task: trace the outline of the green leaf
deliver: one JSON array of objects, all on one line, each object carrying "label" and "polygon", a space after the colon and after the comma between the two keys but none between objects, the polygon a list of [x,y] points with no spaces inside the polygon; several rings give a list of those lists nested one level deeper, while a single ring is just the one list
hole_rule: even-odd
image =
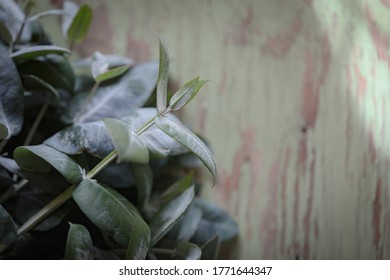
[{"label": "green leaf", "polygon": [[45,81],[38,77],[33,75],[24,75],[23,77],[23,81],[24,85],[30,89],[44,89],[52,95],[55,99],[55,100],[59,100],[60,96],[58,92],[55,88]]},{"label": "green leaf", "polygon": [[79,165],[69,157],[65,154],[58,151],[46,145],[42,144],[41,145],[31,146],[22,146],[15,149],[14,154],[14,158],[18,164],[21,168],[28,171],[32,171],[40,173],[46,173],[50,172],[52,168],[54,168],[63,175],[68,182],[72,184],[78,183],[82,180],[83,176],[83,171]]},{"label": "green leaf", "polygon": [[175,224],[177,221],[183,214],[191,203],[194,197],[195,193],[193,184],[191,184],[186,190],[164,205],[162,207],[152,219],[149,224],[151,231],[151,239],[153,245],[157,243]]},{"label": "green leaf", "polygon": [[184,259],[189,260],[198,260],[200,259],[202,254],[202,250],[196,245],[187,241],[180,241],[177,245],[177,251],[181,257],[182,256]]},{"label": "green leaf", "polygon": [[194,204],[198,209],[202,210],[202,219],[195,234],[191,239],[196,243],[204,243],[211,239],[217,234],[220,238],[222,242],[229,240],[233,238],[238,235],[238,228],[237,224],[229,215],[229,214],[222,209],[202,199],[197,198],[194,200]]},{"label": "green leaf", "polygon": [[73,193],[73,198],[84,213],[98,228],[107,233],[122,247],[127,247],[127,259],[144,259],[149,249],[150,243],[150,229],[141,216],[136,208],[125,198],[114,190],[110,188],[102,186],[93,180],[89,179],[84,179],[77,187]]},{"label": "green leaf", "polygon": [[84,4],[85,5],[82,5],[77,13],[73,19],[72,23],[67,31],[67,37],[69,42],[74,43],[78,43],[82,41],[85,37],[87,33],[92,20],[93,14],[91,9],[88,5]]},{"label": "green leaf", "polygon": [[13,40],[12,34],[10,32],[7,26],[1,21],[0,22],[0,39],[2,39],[5,43],[9,45],[12,44]]},{"label": "green leaf", "polygon": [[70,55],[71,51],[62,47],[49,45],[47,46],[37,46],[27,47],[14,52],[10,55],[13,60],[17,63],[27,60],[32,59],[50,54],[64,54],[66,53]]},{"label": "green leaf", "polygon": [[104,55],[97,51],[93,54],[92,58],[91,67],[91,72],[94,79],[96,80],[96,77],[107,72],[109,64],[104,56]]},{"label": "green leaf", "polygon": [[71,0],[64,0],[63,3],[63,8],[64,14],[62,18],[62,22],[61,27],[62,34],[65,39],[67,38],[67,33],[69,28],[72,23],[74,18],[79,10],[79,6],[78,4]]},{"label": "green leaf", "polygon": [[58,132],[43,142],[45,144],[61,152],[72,155],[81,153],[85,149],[89,154],[103,158],[111,152],[114,148],[112,144],[103,121],[97,121],[95,122],[83,123],[74,125],[66,128]]},{"label": "green leaf", "polygon": [[204,260],[216,260],[218,257],[221,241],[218,235],[216,235],[209,240],[201,247],[202,253],[201,259]]},{"label": "green leaf", "polygon": [[169,231],[168,236],[169,237],[173,239],[182,241],[183,240],[187,241],[190,240],[197,230],[199,225],[202,218],[202,211],[193,205],[191,204],[190,206],[184,214],[178,221],[173,228]]},{"label": "green leaf", "polygon": [[147,148],[138,135],[131,130],[131,128],[127,124],[120,120],[107,118],[104,121],[107,129],[113,142],[114,147],[118,153],[118,159],[121,161],[126,161],[136,163],[149,163],[149,153]]},{"label": "green leaf", "polygon": [[92,239],[87,229],[83,225],[70,223],[70,226],[67,237],[65,255],[65,259],[70,260],[93,260],[93,244]]},{"label": "green leaf", "polygon": [[44,11],[36,14],[32,16],[28,17],[27,22],[32,22],[37,20],[41,18],[53,15],[64,15],[66,11],[58,9],[54,9],[52,10]]},{"label": "green leaf", "polygon": [[[9,31],[12,35],[13,40],[15,40],[17,35],[19,32],[22,24],[25,17],[24,13],[17,3],[12,0],[0,0],[0,19],[7,27]],[[25,25],[25,28],[23,29],[22,40],[23,41],[29,40],[31,36],[31,31],[28,25]]]},{"label": "green leaf", "polygon": [[153,63],[146,63],[133,67],[123,75],[114,83],[99,87],[87,106],[84,106],[88,97],[88,93],[76,95],[71,101],[68,107],[65,121],[75,123],[89,122],[106,118],[120,118],[126,115],[133,109],[142,107],[154,90],[157,77],[157,64]]},{"label": "green leaf", "polygon": [[163,117],[155,118],[155,124],[165,133],[187,148],[197,156],[209,170],[215,181],[216,173],[216,166],[214,161],[213,156],[207,146],[192,132],[186,128],[168,119]]},{"label": "green leaf", "polygon": [[165,43],[161,37],[156,33],[159,39],[159,50],[160,54],[159,65],[159,71],[157,85],[156,89],[157,99],[157,110],[159,114],[165,109],[166,109],[167,97],[167,89],[169,70],[169,56],[167,48]]},{"label": "green leaf", "polygon": [[153,184],[153,175],[152,170],[149,164],[131,164],[130,167],[137,187],[138,203],[138,208],[142,211],[144,211],[148,205],[151,192]]},{"label": "green leaf", "polygon": [[2,244],[3,245],[9,246],[10,245],[15,241],[17,236],[16,227],[14,222],[10,214],[3,208],[1,204],[0,205],[0,248]]},{"label": "green leaf", "polygon": [[101,82],[118,77],[119,76],[126,72],[130,67],[130,65],[124,65],[122,66],[121,66],[110,69],[104,73],[100,75],[95,78],[96,81]]},{"label": "green leaf", "polygon": [[55,88],[61,88],[66,90],[69,92],[73,92],[74,85],[75,81],[75,77],[71,66],[67,59],[64,56],[56,54],[49,54],[49,55],[38,57],[32,60],[28,60],[24,62],[17,65],[18,69],[22,74],[29,75],[33,75],[37,77],[51,85]]},{"label": "green leaf", "polygon": [[188,82],[174,94],[170,100],[170,106],[174,112],[175,111],[178,110],[184,106],[188,103],[193,99],[200,89],[207,81],[199,80],[199,77],[196,78]]},{"label": "green leaf", "polygon": [[193,177],[191,173],[180,180],[176,182],[173,184],[162,193],[159,199],[162,203],[166,203],[168,202],[187,189],[193,182]]},{"label": "green leaf", "polygon": [[1,60],[0,74],[0,139],[8,138],[19,133],[23,124],[23,113],[24,109],[23,96],[23,87],[17,70],[12,60],[8,56],[7,52],[0,52],[0,62]]}]

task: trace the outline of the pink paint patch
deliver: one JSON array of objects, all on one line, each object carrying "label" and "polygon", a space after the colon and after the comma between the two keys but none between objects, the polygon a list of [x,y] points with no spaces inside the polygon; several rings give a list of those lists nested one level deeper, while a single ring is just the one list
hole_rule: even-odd
[{"label": "pink paint patch", "polygon": [[385,7],[390,8],[390,0],[381,0],[382,3]]},{"label": "pink paint patch", "polygon": [[289,26],[287,30],[280,33],[274,36],[269,36],[264,44],[263,44],[261,49],[263,53],[267,55],[271,55],[274,57],[282,57],[287,54],[295,42],[297,37],[300,32],[302,28],[302,12],[300,12]]},{"label": "pink paint patch", "polygon": [[[248,7],[247,10],[245,17],[241,19],[241,20],[237,26],[230,27],[228,33],[225,37],[225,42],[228,43],[232,43],[236,44],[240,46],[245,46],[248,42],[249,31],[253,21],[253,11],[252,7]],[[258,29],[257,32],[259,32]]]},{"label": "pink paint patch", "polygon": [[390,37],[386,36],[386,33],[380,30],[368,7],[366,7],[366,16],[367,20],[368,20],[370,33],[372,41],[376,49],[377,55],[380,60],[385,61],[388,63],[389,69],[390,67],[390,58],[387,51],[389,48],[389,38]]},{"label": "pink paint patch", "polygon": [[373,244],[377,250],[378,258],[381,258],[382,254],[381,239],[381,223],[382,205],[381,200],[382,186],[382,182],[380,178],[379,178],[377,182],[375,197],[375,198],[372,205],[373,211],[373,216],[372,223],[374,231],[373,242]]},{"label": "pink paint patch", "polygon": [[354,65],[354,69],[357,80],[358,85],[357,90],[357,96],[360,98],[364,96],[366,92],[367,86],[366,78],[362,75],[359,68],[358,68],[356,64]]}]

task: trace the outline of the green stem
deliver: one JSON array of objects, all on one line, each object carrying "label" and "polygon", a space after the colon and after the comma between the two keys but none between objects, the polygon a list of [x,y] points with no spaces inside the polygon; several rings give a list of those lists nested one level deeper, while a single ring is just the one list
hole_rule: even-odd
[{"label": "green stem", "polygon": [[73,190],[75,189],[76,185],[73,185],[67,189],[62,193],[50,202],[40,210],[36,213],[19,228],[17,232],[18,235],[21,235],[27,232],[32,228],[57,209],[64,203],[72,197]]},{"label": "green stem", "polygon": [[173,249],[159,248],[152,248],[151,251],[152,253],[157,254],[176,255],[177,253],[177,251]]},{"label": "green stem", "polygon": [[36,118],[35,119],[33,124],[25,140],[24,145],[25,146],[29,145],[31,142],[37,129],[45,114],[49,106],[49,102],[45,102],[47,103],[43,104]]},{"label": "green stem", "polygon": [[91,179],[92,178],[102,171],[103,169],[116,159],[117,155],[117,152],[114,150],[109,154],[101,161],[91,170],[90,170],[86,176]]}]

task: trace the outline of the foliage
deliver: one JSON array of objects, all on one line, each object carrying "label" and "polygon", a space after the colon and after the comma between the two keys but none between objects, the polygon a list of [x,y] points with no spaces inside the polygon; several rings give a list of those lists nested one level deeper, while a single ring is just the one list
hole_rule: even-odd
[{"label": "foliage", "polygon": [[[172,112],[180,109],[190,102],[206,82],[198,77],[188,82],[173,95],[167,95],[169,59],[166,43],[159,37],[160,61],[134,65],[130,58],[103,54],[97,51],[90,57],[75,61],[71,51],[75,45],[83,40],[93,19],[92,9],[87,5],[79,6],[71,1],[64,1],[64,8],[31,15],[34,3],[29,0],[23,10],[13,0],[0,0],[0,147],[0,259],[212,259],[217,257],[220,243],[237,236],[237,226],[227,213],[197,196],[200,186],[195,172],[203,163],[215,180],[216,166],[208,145],[196,134],[184,126]],[[38,19],[48,16],[60,16],[62,20],[62,32],[70,48],[53,45]],[[155,105],[151,100],[156,92]]]}]

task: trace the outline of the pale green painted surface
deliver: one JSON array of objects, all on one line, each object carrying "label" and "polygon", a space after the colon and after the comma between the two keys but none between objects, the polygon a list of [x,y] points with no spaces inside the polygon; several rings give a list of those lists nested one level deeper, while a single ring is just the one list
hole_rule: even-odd
[{"label": "pale green painted surface", "polygon": [[[205,188],[204,195],[227,209],[238,220],[241,231],[238,248],[232,257],[246,259],[294,259],[297,253],[301,258],[328,259],[361,259],[390,258],[390,212],[389,193],[390,121],[390,4],[388,0],[357,1],[315,0],[248,0],[244,1],[226,0],[104,1],[88,1],[95,10],[94,26],[88,42],[78,49],[81,53],[90,54],[96,49],[106,53],[129,54],[138,61],[158,59],[158,41],[146,27],[154,28],[166,41],[172,58],[171,77],[180,85],[198,75],[210,81],[182,117],[198,131],[206,135],[214,146],[219,175],[216,188]],[[205,180],[212,182],[205,171]],[[52,33],[58,32],[54,24]]]}]

